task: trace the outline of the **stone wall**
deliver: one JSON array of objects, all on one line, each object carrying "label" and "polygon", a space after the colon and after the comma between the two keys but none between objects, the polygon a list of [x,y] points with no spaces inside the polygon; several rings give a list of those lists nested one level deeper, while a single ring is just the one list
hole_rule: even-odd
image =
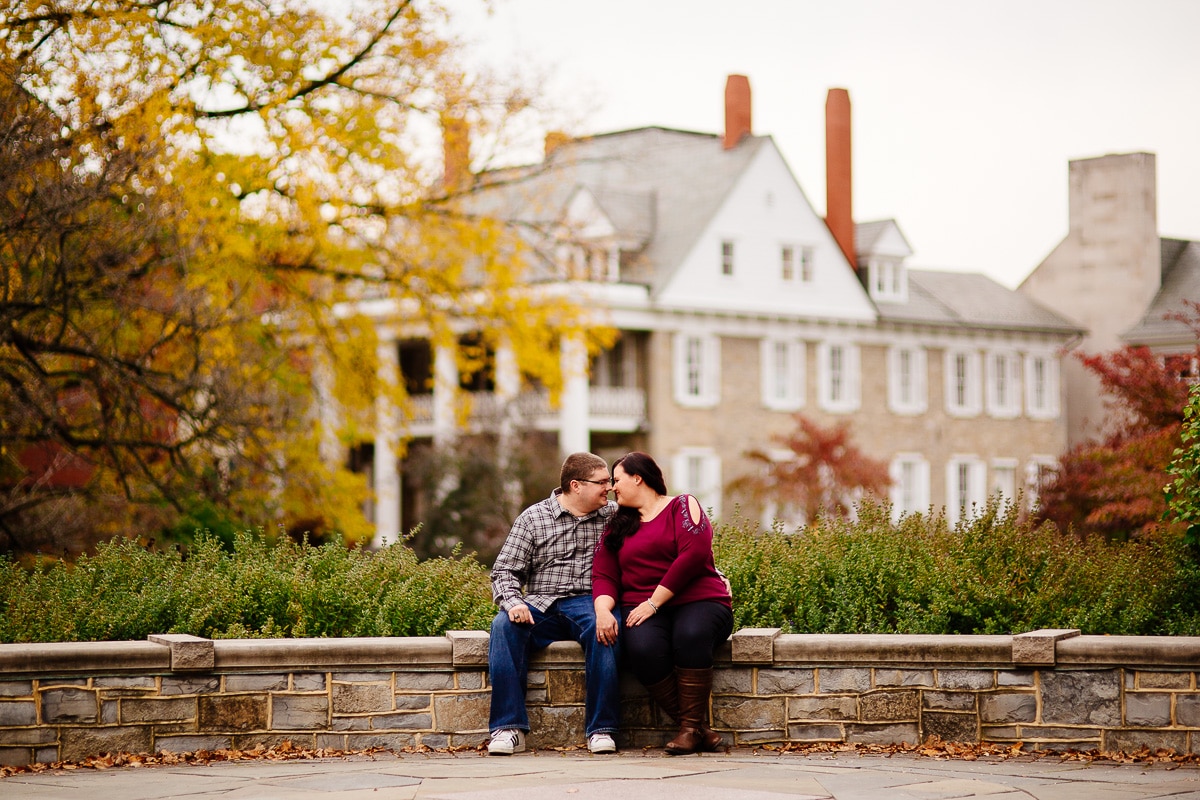
[{"label": "stone wall", "polygon": [[[0,645],[0,764],[77,760],[106,752],[183,752],[280,744],[337,749],[474,746],[486,741],[489,693],[486,665],[487,633],[453,631],[443,638],[209,640],[180,635],[153,636],[149,641]],[[1085,637],[1072,630],[1037,631],[1015,636],[785,635],[773,629],[742,629],[719,652],[712,704],[713,726],[733,745],[799,742],[913,743],[935,735],[946,741],[1018,744],[1031,749],[1132,750],[1145,746],[1200,753],[1200,637]],[[528,698],[534,747],[583,745],[583,689],[581,652],[575,643],[559,643],[538,654],[531,663]],[[621,746],[661,746],[673,729],[631,678],[623,684]]]}]

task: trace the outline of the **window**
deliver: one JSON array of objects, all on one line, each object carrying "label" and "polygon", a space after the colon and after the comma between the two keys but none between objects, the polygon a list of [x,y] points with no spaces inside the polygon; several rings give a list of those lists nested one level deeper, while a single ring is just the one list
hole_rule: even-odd
[{"label": "window", "polygon": [[898,521],[903,514],[923,513],[929,510],[929,462],[920,455],[900,453],[896,455],[889,466],[889,472],[892,482],[890,493],[893,520]]},{"label": "window", "polygon": [[889,407],[893,412],[903,414],[922,414],[927,408],[926,359],[924,348],[905,346],[898,346],[890,349],[888,356],[888,397]]},{"label": "window", "polygon": [[987,410],[993,417],[1008,418],[1017,416],[1020,412],[1020,361],[1015,353],[994,352],[988,355],[986,380],[987,390]]},{"label": "window", "polygon": [[609,249],[597,243],[571,243],[558,245],[557,251],[560,267],[560,273],[569,280],[588,281],[601,281],[610,280],[611,265],[610,260],[612,254]]},{"label": "window", "polygon": [[668,482],[674,493],[685,493],[694,495],[710,518],[714,518],[720,514],[721,492],[722,481],[720,459],[710,447],[686,447],[677,452],[671,461],[672,472]]},{"label": "window", "polygon": [[969,519],[982,510],[986,502],[985,475],[985,464],[974,456],[960,456],[951,459],[947,466],[947,500],[946,507],[947,517],[952,525]]},{"label": "window", "polygon": [[594,387],[638,387],[637,370],[638,363],[635,334],[624,331],[614,343],[612,348],[601,352],[593,363],[590,375],[590,385]]},{"label": "window", "polygon": [[873,258],[867,263],[868,285],[869,293],[873,299],[897,302],[906,302],[908,296],[907,287],[906,268],[900,260],[889,258]]},{"label": "window", "polygon": [[894,268],[893,263],[882,261],[876,261],[872,263],[872,273],[874,293],[877,296],[886,296],[891,294],[892,280],[892,275]]},{"label": "window", "polygon": [[1041,354],[1028,354],[1025,359],[1026,385],[1026,409],[1029,416],[1034,418],[1047,419],[1057,417],[1059,413],[1059,390],[1057,362],[1052,356]]},{"label": "window", "polygon": [[784,282],[798,281],[804,283],[812,282],[812,248],[798,245],[786,244],[781,246],[781,276]]},{"label": "window", "polygon": [[1001,458],[993,460],[991,471],[991,479],[989,496],[998,496],[1003,503],[1013,503],[1016,499],[1016,473],[1017,463],[1016,459]]},{"label": "window", "polygon": [[468,392],[483,393],[494,393],[496,389],[495,377],[496,353],[492,345],[477,331],[460,336],[458,342],[459,372],[458,379],[460,388]]},{"label": "window", "polygon": [[398,343],[398,360],[401,377],[408,395],[413,396],[432,393],[433,388],[434,358],[432,345],[429,340],[403,340]]},{"label": "window", "polygon": [[980,412],[980,354],[976,352],[962,351],[947,351],[945,358],[946,408],[948,413],[957,416],[974,416]]},{"label": "window", "polygon": [[571,279],[597,282],[614,281],[619,279],[620,248],[606,246],[599,242],[572,247],[571,265],[566,274]]},{"label": "window", "polygon": [[684,391],[688,395],[694,397],[700,396],[703,392],[704,365],[703,340],[693,337],[686,340],[685,358],[686,362],[685,387]]},{"label": "window", "polygon": [[675,400],[682,405],[697,407],[715,406],[718,396],[719,340],[715,336],[681,333],[676,335],[674,344],[675,376]]},{"label": "window", "polygon": [[375,486],[374,443],[359,443],[350,448],[347,467],[350,471],[364,476],[369,490],[368,496],[362,501],[361,509],[366,521],[373,525],[376,521],[376,505],[374,495]]},{"label": "window", "polygon": [[1057,463],[1055,459],[1049,456],[1033,456],[1026,466],[1025,492],[1028,504],[1030,510],[1035,510],[1039,507],[1041,493],[1057,475]]},{"label": "window", "polygon": [[804,383],[805,355],[803,342],[768,338],[763,340],[760,352],[762,387],[762,402],[769,410],[790,411],[800,408],[804,401]]},{"label": "window", "polygon": [[1163,365],[1167,372],[1190,384],[1195,384],[1200,373],[1200,360],[1193,354],[1169,354],[1163,357]]},{"label": "window", "polygon": [[721,242],[721,275],[732,276],[734,269],[734,242],[727,240]]},{"label": "window", "polygon": [[860,404],[859,351],[857,347],[848,343],[824,342],[818,348],[819,405],[826,410],[836,412],[847,412],[856,410]]}]

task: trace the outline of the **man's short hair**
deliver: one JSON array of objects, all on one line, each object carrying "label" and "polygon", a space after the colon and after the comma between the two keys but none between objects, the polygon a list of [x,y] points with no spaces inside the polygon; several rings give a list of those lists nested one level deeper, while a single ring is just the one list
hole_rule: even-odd
[{"label": "man's short hair", "polygon": [[603,469],[607,472],[607,462],[602,458],[592,453],[586,452],[578,452],[570,454],[563,463],[560,473],[560,487],[564,493],[569,493],[571,482],[577,480],[587,480],[598,469]]}]

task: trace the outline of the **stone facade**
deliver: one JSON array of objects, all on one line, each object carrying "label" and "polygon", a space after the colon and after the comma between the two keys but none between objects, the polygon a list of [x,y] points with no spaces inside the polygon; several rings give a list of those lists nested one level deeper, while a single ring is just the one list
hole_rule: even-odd
[{"label": "stone facade", "polygon": [[[127,659],[116,642],[60,645],[0,645],[0,764],[20,764],[77,760],[107,752],[184,752],[274,745],[286,741],[305,748],[351,749],[476,746],[486,741],[489,698],[485,632],[452,632],[444,638],[207,641],[189,637],[160,641],[159,658],[148,660],[143,643],[129,643]],[[712,703],[713,726],[733,745],[828,742],[912,743],[936,736],[946,741],[1012,744],[1039,750],[1134,750],[1145,746],[1200,754],[1200,637],[1102,637],[1055,629],[1012,636],[920,636],[780,635],[775,629],[743,629],[719,653]],[[583,745],[583,681],[581,653],[575,643],[559,643],[534,656],[528,678],[532,747]],[[635,681],[624,681],[620,746],[661,746],[673,728]]]},{"label": "stone facade", "polygon": [[[1141,321],[1162,285],[1163,266],[1157,220],[1156,182],[1156,155],[1142,151],[1069,161],[1068,234],[1021,283],[1017,290],[1080,324],[1087,332],[1076,348],[1084,354],[1106,353],[1124,346],[1123,335]],[[1097,439],[1114,423],[1100,379],[1076,359],[1065,359],[1062,364],[1069,447]]]}]

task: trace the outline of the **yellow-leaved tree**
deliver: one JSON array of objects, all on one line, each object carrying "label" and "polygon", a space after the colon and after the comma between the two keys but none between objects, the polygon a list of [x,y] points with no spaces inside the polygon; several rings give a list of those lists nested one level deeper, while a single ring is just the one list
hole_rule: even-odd
[{"label": "yellow-leaved tree", "polygon": [[[561,384],[553,343],[574,335],[594,349],[608,334],[566,297],[530,293],[524,272],[529,237],[507,222],[471,210],[469,199],[484,181],[464,166],[472,141],[497,143],[533,107],[528,92],[465,74],[437,3],[393,0],[359,3],[335,14],[295,0],[173,0],[9,0],[0,17],[0,535],[0,550],[58,549],[112,534],[139,535],[218,520],[323,532],[361,541],[372,532],[361,510],[367,483],[328,455],[330,442],[344,446],[372,427],[376,408],[405,408],[404,383],[379,379],[380,304],[443,342],[465,318],[487,341],[511,344],[523,373],[552,388]],[[337,415],[318,413],[316,375]],[[459,155],[452,163],[428,156],[431,141]]]}]

